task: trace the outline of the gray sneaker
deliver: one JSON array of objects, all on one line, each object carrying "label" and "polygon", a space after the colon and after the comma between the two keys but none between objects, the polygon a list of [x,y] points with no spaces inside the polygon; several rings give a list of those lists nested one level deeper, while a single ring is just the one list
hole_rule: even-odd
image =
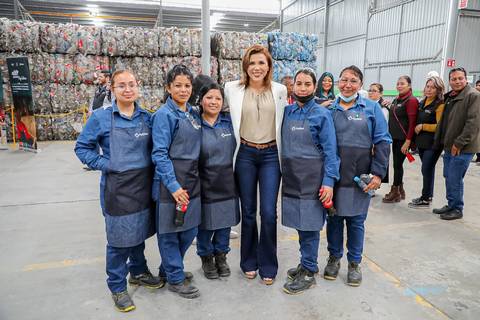
[{"label": "gray sneaker", "polygon": [[360,285],[362,281],[362,274],[361,269],[359,264],[354,262],[349,262],[348,266],[347,283],[348,285],[356,287],[360,286]]},{"label": "gray sneaker", "polygon": [[296,294],[301,293],[308,289],[312,287],[316,284],[316,279],[315,281],[314,273],[301,267],[300,268],[295,277],[292,281],[287,281],[283,288],[284,292],[291,294]]},{"label": "gray sneaker", "polygon": [[118,293],[112,293],[112,298],[115,304],[115,307],[121,312],[128,312],[133,310],[136,308],[133,301],[126,290],[122,292]]},{"label": "gray sneaker", "polygon": [[340,267],[340,258],[337,258],[332,255],[330,255],[326,266],[324,270],[324,278],[327,280],[336,280]]}]

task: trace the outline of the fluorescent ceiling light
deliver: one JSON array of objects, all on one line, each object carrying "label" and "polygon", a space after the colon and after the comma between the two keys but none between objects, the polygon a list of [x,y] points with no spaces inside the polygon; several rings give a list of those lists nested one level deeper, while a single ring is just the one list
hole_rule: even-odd
[{"label": "fluorescent ceiling light", "polygon": [[95,4],[87,4],[87,8],[98,8],[99,6]]}]

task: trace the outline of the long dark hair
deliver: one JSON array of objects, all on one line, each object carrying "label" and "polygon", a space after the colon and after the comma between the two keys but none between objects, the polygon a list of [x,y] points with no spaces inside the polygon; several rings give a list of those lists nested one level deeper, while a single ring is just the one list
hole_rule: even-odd
[{"label": "long dark hair", "polygon": [[201,89],[205,86],[212,83],[216,82],[210,77],[206,75],[198,75],[194,78],[192,86],[192,94],[188,102],[192,105],[199,105],[201,100],[202,99],[199,99]]},{"label": "long dark hair", "polygon": [[201,88],[199,93],[198,100],[198,104],[200,111],[200,113],[203,113],[203,109],[202,102],[204,96],[211,90],[219,90],[221,94],[223,102],[225,100],[224,91],[222,87],[218,84],[214,82],[210,82],[212,83],[208,83]]}]

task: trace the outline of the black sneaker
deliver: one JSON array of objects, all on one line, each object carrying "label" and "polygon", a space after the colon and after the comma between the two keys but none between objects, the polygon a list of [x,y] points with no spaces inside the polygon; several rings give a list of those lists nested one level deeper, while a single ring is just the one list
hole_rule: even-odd
[{"label": "black sneaker", "polygon": [[408,205],[409,208],[420,209],[429,208],[431,204],[432,199],[426,200],[422,197],[420,197],[412,200]]},{"label": "black sneaker", "polygon": [[328,280],[336,280],[340,267],[340,259],[335,257],[332,255],[330,255],[326,266],[324,270],[324,278]]},{"label": "black sneaker", "polygon": [[442,214],[447,212],[451,210],[453,208],[451,208],[447,205],[446,205],[441,208],[437,208],[432,210],[433,213],[436,214]]},{"label": "black sneaker", "polygon": [[178,293],[181,297],[189,299],[193,299],[199,297],[200,295],[199,289],[189,283],[188,281],[185,281],[178,284],[169,284],[168,289],[173,292]]},{"label": "black sneaker", "polygon": [[146,272],[138,275],[134,275],[130,274],[128,281],[131,285],[145,286],[145,287],[153,289],[157,289],[162,288],[165,284],[165,279],[162,277],[157,277],[152,275],[150,271],[147,270]]},{"label": "black sneaker", "polygon": [[206,278],[209,279],[218,279],[219,277],[218,271],[214,261],[214,257],[213,255],[209,255],[207,256],[202,256],[200,257],[202,261],[202,269]]},{"label": "black sneaker", "polygon": [[463,212],[457,209],[451,209],[451,210],[440,215],[440,218],[443,220],[451,220],[462,219],[463,217]]},{"label": "black sneaker", "polygon": [[360,285],[362,281],[362,274],[361,269],[359,264],[354,262],[350,262],[348,266],[347,283],[348,285],[356,287],[360,286]]},{"label": "black sneaker", "polygon": [[136,308],[133,301],[126,290],[122,292],[118,293],[112,293],[112,298],[115,304],[115,306],[119,311],[124,312],[128,312],[133,310]]},{"label": "black sneaker", "polygon": [[283,288],[284,292],[291,294],[298,294],[310,288],[316,284],[316,279],[315,281],[314,273],[302,267],[301,266],[295,277],[292,281],[287,281]]},{"label": "black sneaker", "polygon": [[215,263],[218,273],[219,276],[222,277],[226,277],[230,276],[231,272],[229,266],[227,262],[226,253],[217,253],[215,256]]}]

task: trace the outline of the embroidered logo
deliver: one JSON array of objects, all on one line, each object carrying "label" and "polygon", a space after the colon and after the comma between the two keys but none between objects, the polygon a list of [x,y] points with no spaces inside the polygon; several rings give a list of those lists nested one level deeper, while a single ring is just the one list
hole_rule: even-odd
[{"label": "embroidered logo", "polygon": [[360,116],[359,114],[356,114],[354,117],[350,115],[347,119],[350,121],[359,121],[363,120]]},{"label": "embroidered logo", "polygon": [[228,137],[232,135],[231,133],[222,133],[221,136],[223,138]]},{"label": "embroidered logo", "polygon": [[304,129],[304,127],[297,127],[293,126],[291,129],[291,131],[305,130]]},{"label": "embroidered logo", "polygon": [[145,132],[141,133],[135,133],[135,138],[143,137],[144,136],[148,136],[149,134],[148,132]]}]

